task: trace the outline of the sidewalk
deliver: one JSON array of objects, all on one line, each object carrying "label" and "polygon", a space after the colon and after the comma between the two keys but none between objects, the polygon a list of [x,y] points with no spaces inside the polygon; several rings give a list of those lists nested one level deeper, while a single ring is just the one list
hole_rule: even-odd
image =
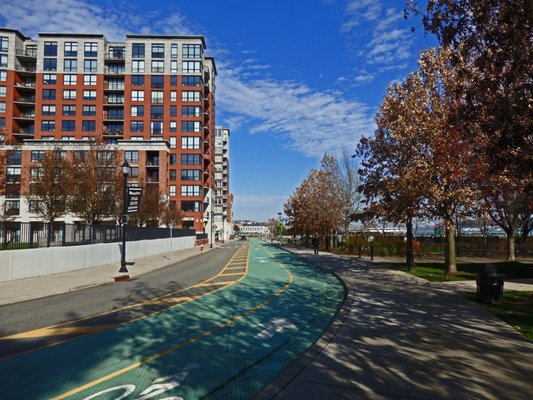
[{"label": "sidewalk", "polygon": [[[120,262],[101,266],[74,271],[38,277],[10,281],[0,282],[0,306],[49,296],[64,293],[113,282],[115,277],[125,274],[119,274]],[[189,249],[178,250],[168,253],[136,259],[134,265],[128,266],[128,276],[132,278],[186,259],[201,254],[200,247],[194,247]],[[204,246],[203,252],[210,251],[209,246]]]},{"label": "sidewalk", "polygon": [[311,250],[287,248],[306,261],[335,273],[346,284],[347,296],[345,303],[328,331],[307,353],[293,364],[284,374],[256,396],[256,400],[373,399],[528,399],[533,391],[533,345],[507,324],[455,293],[453,285],[445,287],[400,272],[386,269],[355,257],[333,255],[324,253],[314,257]]}]

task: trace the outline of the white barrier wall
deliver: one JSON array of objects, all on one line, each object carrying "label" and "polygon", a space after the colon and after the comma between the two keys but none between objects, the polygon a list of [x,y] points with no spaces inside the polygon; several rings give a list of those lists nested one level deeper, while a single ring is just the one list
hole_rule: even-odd
[{"label": "white barrier wall", "polygon": [[[17,250],[8,250],[0,251],[0,282],[72,271],[115,263],[120,263],[121,259],[120,243],[106,243],[80,246],[56,247]],[[172,244],[170,238],[127,242],[126,251],[127,261],[132,261],[139,258],[194,247],[196,236],[191,236],[172,238]]]}]

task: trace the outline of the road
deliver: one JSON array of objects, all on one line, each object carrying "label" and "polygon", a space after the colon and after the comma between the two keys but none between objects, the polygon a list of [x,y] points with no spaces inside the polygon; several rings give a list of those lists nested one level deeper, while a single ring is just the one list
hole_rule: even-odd
[{"label": "road", "polygon": [[[248,399],[281,374],[283,370],[321,336],[340,306],[344,297],[343,287],[336,278],[301,261],[293,255],[267,243],[254,240],[230,245],[125,284],[115,284],[71,294],[0,308],[0,318],[8,316],[10,324],[2,324],[0,348],[5,357],[0,360],[0,398],[5,399],[198,399],[207,396],[211,399]],[[26,321],[25,315],[37,316],[33,322]]]}]

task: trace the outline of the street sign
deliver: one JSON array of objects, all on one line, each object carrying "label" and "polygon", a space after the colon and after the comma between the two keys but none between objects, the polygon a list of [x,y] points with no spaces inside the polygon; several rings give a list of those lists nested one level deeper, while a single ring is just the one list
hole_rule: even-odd
[{"label": "street sign", "polygon": [[142,187],[130,186],[128,187],[127,196],[127,213],[133,213],[138,212],[141,200],[142,191]]}]

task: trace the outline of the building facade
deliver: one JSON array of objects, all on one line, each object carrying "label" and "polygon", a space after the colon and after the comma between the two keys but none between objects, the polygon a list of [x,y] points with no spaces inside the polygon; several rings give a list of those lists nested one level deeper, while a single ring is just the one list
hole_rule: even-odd
[{"label": "building facade", "polygon": [[213,203],[213,207],[214,215],[213,219],[215,240],[220,241],[228,240],[230,236],[233,236],[233,196],[230,190],[230,164],[229,160],[230,138],[230,130],[221,126],[215,126],[215,152],[214,169],[215,187]]},{"label": "building facade", "polygon": [[206,44],[203,36],[143,35],[127,35],[124,42],[110,42],[102,34],[39,33],[36,41],[16,30],[0,28],[0,152],[8,152],[6,177],[0,197],[3,212],[18,220],[28,221],[37,217],[31,213],[28,200],[30,173],[37,152],[59,146],[68,150],[90,147],[93,142],[112,148],[132,166],[131,184],[155,185],[170,207],[180,208],[183,213],[183,226],[201,232],[208,232],[211,221],[215,189],[215,80],[217,72],[214,59],[205,55]]}]

